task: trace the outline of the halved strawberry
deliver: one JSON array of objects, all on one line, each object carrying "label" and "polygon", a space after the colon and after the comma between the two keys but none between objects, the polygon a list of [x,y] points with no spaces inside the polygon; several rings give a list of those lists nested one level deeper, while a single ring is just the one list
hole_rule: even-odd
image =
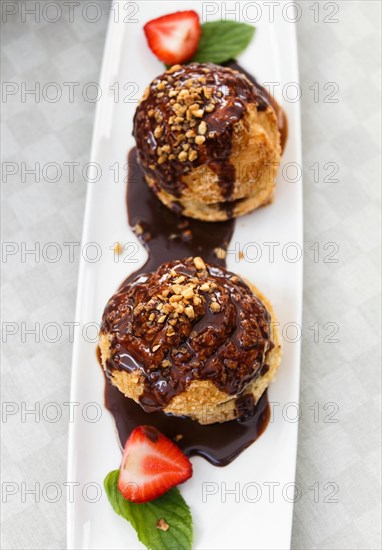
[{"label": "halved strawberry", "polygon": [[201,28],[199,16],[195,11],[189,10],[166,15],[150,21],[144,27],[144,31],[150,48],[157,57],[167,65],[171,65],[185,62],[191,58],[197,50],[201,33]]},{"label": "halved strawberry", "polygon": [[118,483],[118,489],[124,498],[132,502],[142,503],[158,498],[171,488],[189,479],[192,474],[192,466],[190,461],[174,443],[155,428],[151,426],[139,426],[133,430],[125,445]]}]

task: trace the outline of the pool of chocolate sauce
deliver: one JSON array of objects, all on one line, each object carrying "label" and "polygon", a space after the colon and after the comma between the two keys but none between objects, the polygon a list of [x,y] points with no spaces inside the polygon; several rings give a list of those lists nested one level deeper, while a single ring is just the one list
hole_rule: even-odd
[{"label": "pool of chocolate sauce", "polygon": [[[134,428],[140,425],[150,425],[154,426],[168,437],[174,440],[187,456],[201,456],[216,466],[225,466],[233,460],[246,448],[250,445],[263,433],[267,426],[270,418],[270,411],[266,391],[254,408],[250,403],[250,412],[248,418],[242,421],[236,420],[219,424],[202,425],[188,418],[172,416],[161,412],[146,413],[142,408],[131,399],[126,398],[105,376],[105,400],[106,406],[113,416],[120,441],[122,447]],[[247,404],[243,403],[243,409],[244,415]]]},{"label": "pool of chocolate sauce", "polygon": [[[251,403],[238,401],[241,416],[245,420],[202,426],[197,422],[184,417],[176,417],[160,412],[147,413],[132,400],[127,398],[106,379],[105,390],[105,404],[114,417],[121,445],[123,445],[131,432],[136,426],[144,424],[153,425],[170,438],[174,438],[182,450],[189,456],[200,455],[216,466],[223,466],[229,463],[262,434],[269,421],[269,408],[266,392],[256,406]],[[134,229],[137,225],[144,230],[139,236],[149,253],[147,263],[127,279],[131,280],[141,273],[155,270],[161,263],[175,259],[200,255],[208,262],[224,265],[225,261],[217,258],[214,249],[227,246],[232,236],[234,228],[234,219],[224,222],[212,223],[183,218],[167,209],[156,197],[145,183],[143,175],[137,162],[136,148],[129,152],[128,163],[128,174],[127,203],[129,223]]]},{"label": "pool of chocolate sauce", "polygon": [[[197,422],[185,417],[178,417],[159,412],[148,413],[132,400],[127,398],[105,378],[105,405],[114,417],[119,438],[122,446],[133,429],[139,425],[146,424],[153,425],[170,438],[174,439],[182,450],[189,456],[199,455],[203,457],[215,466],[226,466],[262,434],[269,423],[270,411],[266,391],[255,406],[250,396],[240,397],[235,401],[241,419],[219,424],[201,425]],[[159,265],[165,262],[192,256],[201,256],[207,262],[225,266],[225,260],[216,257],[215,248],[227,248],[233,234],[235,223],[234,219],[223,222],[207,222],[181,217],[181,207],[178,213],[171,211],[161,203],[147,185],[137,159],[137,150],[133,147],[128,156],[128,168],[127,205],[129,225],[134,229],[148,252],[148,258],[145,264],[125,281],[133,280],[138,274],[156,270]],[[287,135],[287,124],[284,112],[263,88],[264,94],[275,109],[279,123],[282,147],[284,148]],[[259,88],[257,81],[232,60],[226,65],[243,72]]]}]

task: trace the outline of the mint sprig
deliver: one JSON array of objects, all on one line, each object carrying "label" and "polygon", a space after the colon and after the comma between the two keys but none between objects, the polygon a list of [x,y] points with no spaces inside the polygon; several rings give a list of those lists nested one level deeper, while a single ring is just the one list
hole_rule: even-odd
[{"label": "mint sprig", "polygon": [[[119,470],[109,472],[104,481],[104,486],[109,500],[115,512],[131,523],[137,534],[140,541],[150,550],[191,550],[193,537],[192,520],[190,510],[176,486],[159,498],[143,504],[132,503],[124,498],[118,489]],[[157,526],[159,520],[164,520],[168,527],[168,531],[160,530]]]},{"label": "mint sprig", "polygon": [[203,63],[208,62],[219,64],[237,57],[249,44],[254,36],[255,28],[249,24],[226,20],[203,23],[201,27],[202,31],[198,49],[192,60]]}]

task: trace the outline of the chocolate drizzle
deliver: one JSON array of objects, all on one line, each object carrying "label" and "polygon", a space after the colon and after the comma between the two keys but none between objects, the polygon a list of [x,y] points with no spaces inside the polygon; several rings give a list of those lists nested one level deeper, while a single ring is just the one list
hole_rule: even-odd
[{"label": "chocolate drizzle", "polygon": [[[121,288],[138,275],[154,270],[163,262],[190,256],[201,256],[207,261],[224,267],[226,260],[216,256],[216,248],[226,249],[232,237],[235,220],[215,223],[211,223],[185,218],[170,211],[156,198],[147,185],[137,160],[137,155],[135,147],[128,155],[128,171],[127,204],[129,224],[138,233],[139,237],[149,254],[147,261],[141,268],[122,283]],[[105,377],[105,403],[115,420],[120,441],[122,446],[131,432],[138,425],[153,425],[169,437],[174,439],[183,451],[189,456],[200,455],[216,466],[226,466],[262,434],[269,422],[270,414],[266,392],[254,408],[253,402],[238,400],[237,405],[243,420],[235,420],[221,424],[201,425],[197,422],[185,417],[178,417],[159,412],[147,413],[131,399],[127,398]]]},{"label": "chocolate drizzle", "polygon": [[[180,204],[173,202],[173,212],[161,204],[147,185],[134,148],[129,154],[128,161],[129,168],[128,173],[127,203],[129,223],[149,253],[147,262],[121,285],[121,289],[134,280],[138,275],[156,270],[160,264],[181,258],[200,256],[207,262],[225,267],[225,259],[216,250],[227,249],[234,230],[235,220],[210,223],[182,217]],[[106,379],[105,390],[105,400],[106,406],[114,417],[122,446],[131,432],[138,425],[153,425],[175,441],[188,456],[200,455],[216,466],[223,466],[229,463],[262,434],[269,422],[270,414],[266,391],[256,405],[248,394],[236,398],[236,409],[240,419],[220,424],[202,425],[188,418],[169,415],[160,411],[147,413],[131,399],[126,398],[121,392]],[[247,73],[233,61],[226,64],[231,68],[242,71],[257,88],[258,109],[266,109],[270,102],[277,113],[283,144],[286,138],[286,120],[282,110],[252,76]],[[215,167],[215,171],[219,172],[221,184],[226,190],[226,196],[229,196],[234,173],[230,172],[230,167],[223,162]],[[175,168],[173,177],[167,175],[163,170],[163,186],[176,196],[180,172],[187,167],[187,162],[180,168]],[[142,128],[142,132],[136,138],[152,142],[154,138],[151,130]],[[269,366],[263,364],[259,373],[264,374]],[[144,124],[137,115],[135,122],[137,129],[137,123]],[[240,113],[233,116],[240,116],[241,105],[236,105]],[[151,170],[145,167],[146,175]],[[148,166],[149,158],[143,163]]]},{"label": "chocolate drizzle", "polygon": [[[235,169],[229,160],[231,155],[234,126],[244,117],[249,103],[256,104],[258,111],[264,111],[269,105],[269,98],[256,81],[247,79],[242,72],[236,72],[238,66],[193,63],[185,66],[178,66],[163,74],[152,82],[137,109],[134,121],[134,136],[137,142],[142,168],[147,177],[157,182],[162,189],[175,197],[179,196],[184,185],[182,178],[193,168],[202,166],[207,176],[209,168],[216,173],[224,197],[228,200],[232,194],[235,181]],[[206,125],[206,132],[198,135],[200,122]],[[158,192],[158,188],[153,184],[154,191]]]},{"label": "chocolate drizzle", "polygon": [[[266,353],[270,348],[270,316],[264,305],[238,276],[221,268],[207,264],[199,259],[200,266],[190,258],[162,264],[154,273],[143,274],[123,285],[106,306],[100,331],[111,336],[110,356],[106,363],[107,372],[112,375],[115,370],[136,371],[138,365],[145,388],[139,398],[141,406],[148,412],[165,409],[174,397],[186,391],[192,381],[209,381],[226,395],[225,400],[240,393],[260,375]],[[199,404],[207,408],[208,402],[204,404],[199,397]]]},{"label": "chocolate drizzle", "polygon": [[285,111],[282,108],[271,94],[262,86],[258,82],[255,77],[242,68],[235,60],[230,60],[223,65],[242,73],[253,83],[257,90],[260,98],[262,96],[262,101],[256,109],[261,110],[264,105],[271,105],[275,112],[277,117],[280,136],[281,151],[284,152],[285,147],[288,135],[288,123]]},{"label": "chocolate drizzle", "polygon": [[188,418],[168,415],[162,412],[147,413],[131,399],[127,398],[105,378],[105,405],[114,417],[119,438],[122,446],[135,427],[148,424],[154,426],[168,437],[174,440],[187,456],[201,456],[215,466],[224,466],[230,463],[245,449],[250,445],[265,431],[270,419],[270,410],[266,390],[253,410],[253,403],[240,403],[240,410],[245,420],[236,420],[220,424],[202,425]]},{"label": "chocolate drizzle", "polygon": [[207,262],[225,267],[225,259],[219,259],[215,251],[220,248],[226,250],[232,237],[235,224],[234,220],[213,223],[187,218],[181,216],[181,208],[176,212],[171,211],[159,201],[146,184],[137,156],[137,151],[135,147],[128,154],[128,172],[127,205],[129,224],[136,232],[149,253],[148,260],[144,266],[128,278],[125,282],[131,281],[136,275],[153,271],[162,263],[176,259],[194,256],[200,256]]}]

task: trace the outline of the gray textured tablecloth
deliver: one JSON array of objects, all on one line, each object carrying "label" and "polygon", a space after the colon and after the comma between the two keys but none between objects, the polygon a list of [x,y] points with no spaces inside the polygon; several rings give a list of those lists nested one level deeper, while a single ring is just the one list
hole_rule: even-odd
[{"label": "gray textured tablecloth", "polygon": [[[379,1],[323,3],[301,2],[303,14],[297,25],[302,94],[305,240],[304,301],[300,424],[297,470],[297,482],[302,494],[295,503],[292,548],[358,549],[380,549],[380,479],[379,252],[380,174],[379,169],[380,25],[381,5]],[[69,9],[62,4],[62,16],[53,24],[45,20],[55,18],[54,6],[48,9],[45,2],[39,2],[40,22],[26,12],[36,3],[30,2],[3,2],[2,44],[3,110],[2,151],[4,160],[2,186],[3,208],[3,286],[2,451],[3,479],[2,547],[9,549],[65,549],[66,470],[69,386],[72,348],[68,323],[74,320],[78,259],[70,260],[68,243],[80,242],[86,188],[82,170],[89,159],[95,103],[83,99],[82,92],[89,82],[98,82],[108,18],[109,2],[97,2],[99,14],[90,6],[86,16],[76,13],[71,23]],[[42,89],[47,82],[60,83],[63,96],[56,104],[43,99],[58,93],[56,87]],[[47,242],[60,243],[62,258],[53,263],[57,248],[43,248]],[[27,172],[39,161],[42,174],[39,182]],[[63,493],[54,504],[54,486],[43,489],[46,484],[56,483]],[[40,97],[25,93],[41,82]],[[61,179],[54,184],[55,174],[54,161],[63,172]],[[71,103],[69,82],[78,82]],[[69,174],[69,163],[76,163],[71,184]],[[41,243],[37,256],[26,252]],[[60,409],[44,408],[47,403],[57,403]],[[89,98],[95,89],[86,88]]]}]

